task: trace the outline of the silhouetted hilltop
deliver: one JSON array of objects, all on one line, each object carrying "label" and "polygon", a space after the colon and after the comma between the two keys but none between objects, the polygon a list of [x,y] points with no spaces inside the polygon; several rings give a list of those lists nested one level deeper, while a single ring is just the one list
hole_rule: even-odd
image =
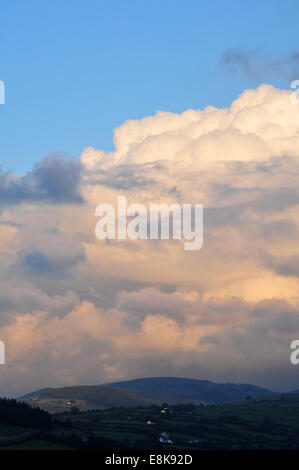
[{"label": "silhouetted hilltop", "polygon": [[172,404],[177,403],[197,403],[201,402],[220,403],[242,400],[249,396],[252,397],[257,397],[276,393],[267,389],[248,384],[216,383],[207,380],[203,380],[169,377],[152,377],[112,383],[110,385],[122,390],[132,392],[142,397],[155,402],[167,402]]}]

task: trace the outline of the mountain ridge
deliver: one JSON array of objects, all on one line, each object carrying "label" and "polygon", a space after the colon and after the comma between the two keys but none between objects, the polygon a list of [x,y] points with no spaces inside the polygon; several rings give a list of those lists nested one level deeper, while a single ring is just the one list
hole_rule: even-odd
[{"label": "mountain ridge", "polygon": [[127,407],[146,406],[167,403],[171,405],[189,403],[198,404],[203,403],[220,404],[243,400],[249,397],[253,398],[276,394],[277,392],[250,384],[218,383],[207,380],[175,377],[150,377],[99,385],[83,385],[41,389],[22,396],[19,400],[29,401],[33,405],[54,413],[67,410],[76,407],[83,411],[93,409],[103,409],[122,406]]},{"label": "mountain ridge", "polygon": [[111,386],[124,390],[133,392],[147,399],[157,400],[161,402],[178,403],[197,403],[201,402],[214,403],[223,403],[241,400],[249,396],[254,397],[266,395],[276,394],[277,392],[250,384],[218,383],[207,380],[199,379],[193,379],[174,377],[150,377],[118,382],[110,383]]}]

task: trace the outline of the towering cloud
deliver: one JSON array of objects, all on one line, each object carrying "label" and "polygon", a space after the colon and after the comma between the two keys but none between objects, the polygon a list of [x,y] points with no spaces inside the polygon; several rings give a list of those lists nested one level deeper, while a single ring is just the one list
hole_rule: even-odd
[{"label": "towering cloud", "polygon": [[[114,133],[115,151],[108,153],[88,147],[82,152],[81,163],[56,157],[44,160],[27,175],[19,178],[4,174],[1,178],[0,293],[1,324],[0,337],[6,344],[7,367],[1,369],[2,390],[13,392],[49,385],[96,383],[139,376],[160,375],[180,375],[218,380],[245,381],[279,388],[283,380],[285,389],[297,386],[297,369],[289,363],[289,344],[299,333],[299,305],[298,298],[299,260],[298,243],[299,106],[291,104],[290,92],[263,85],[256,89],[246,90],[228,108],[218,109],[210,106],[203,110],[188,110],[180,115],[164,112],[138,120],[125,122]],[[116,204],[118,195],[126,195],[128,202],[153,203],[204,203],[204,246],[199,252],[185,252],[181,240],[100,241],[95,236],[95,207],[102,202]]]}]

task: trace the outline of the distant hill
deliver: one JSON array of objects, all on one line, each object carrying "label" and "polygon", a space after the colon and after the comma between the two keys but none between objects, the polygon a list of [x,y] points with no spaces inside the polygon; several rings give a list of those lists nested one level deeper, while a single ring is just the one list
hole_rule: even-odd
[{"label": "distant hill", "polygon": [[18,400],[27,399],[39,396],[39,395],[48,390],[50,390],[50,387],[46,387],[48,388],[43,388],[26,394],[21,396],[16,399]]},{"label": "distant hill", "polygon": [[249,396],[253,398],[275,394],[275,392],[249,384],[216,383],[206,380],[202,380],[168,377],[154,377],[113,383],[105,385],[79,386],[43,389],[24,395],[21,399],[52,413],[63,412],[75,407],[82,411],[93,409],[103,409],[115,407],[127,407],[148,406],[152,404],[158,404],[167,403],[171,404],[200,403],[212,403],[219,404],[243,400]]},{"label": "distant hill", "polygon": [[137,395],[133,392],[123,390],[107,385],[96,385],[94,386],[75,386],[59,388],[51,388],[31,398],[32,405],[37,406],[50,412],[61,412],[71,408],[76,407],[83,411],[90,409],[102,409],[121,406],[126,407],[147,406],[153,403],[142,396]]},{"label": "distant hill", "polygon": [[246,384],[220,383],[216,383],[206,380],[187,379],[183,378],[165,377],[160,377],[156,378],[147,378],[111,383],[110,385],[121,390],[134,393],[148,400],[155,402],[166,402],[170,404],[185,403],[192,403],[209,402],[218,404],[246,399],[247,396],[254,397],[269,395],[275,393],[269,390],[252,385]]}]

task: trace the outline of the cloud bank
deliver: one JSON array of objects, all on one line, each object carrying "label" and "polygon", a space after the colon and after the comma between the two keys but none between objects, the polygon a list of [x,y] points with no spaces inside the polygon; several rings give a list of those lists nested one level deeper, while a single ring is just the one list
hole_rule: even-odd
[{"label": "cloud bank", "polygon": [[[142,376],[173,375],[224,381],[244,381],[283,390],[298,388],[298,370],[289,363],[290,343],[299,333],[299,301],[298,290],[299,270],[298,233],[299,107],[291,104],[290,92],[263,85],[256,89],[246,90],[227,108],[208,107],[203,110],[188,110],[180,114],[164,112],[138,120],[127,121],[114,131],[115,151],[109,153],[88,147],[82,153],[80,163],[57,156],[47,157],[24,177],[16,177],[2,173],[0,188],[1,201],[0,228],[0,337],[6,344],[7,367],[1,369],[1,388],[3,392],[16,394],[45,386],[99,383]],[[204,207],[204,245],[199,252],[185,252],[180,241],[127,240],[104,242],[95,237],[95,207],[102,202],[116,204],[118,195],[125,195],[129,203],[202,203]]]},{"label": "cloud bank", "polygon": [[245,50],[238,47],[227,49],[223,54],[219,64],[233,74],[240,74],[249,80],[264,80],[273,76],[285,78],[290,82],[298,78],[299,74],[299,51],[295,50],[284,57],[276,58],[269,54],[265,54],[262,50]]}]

